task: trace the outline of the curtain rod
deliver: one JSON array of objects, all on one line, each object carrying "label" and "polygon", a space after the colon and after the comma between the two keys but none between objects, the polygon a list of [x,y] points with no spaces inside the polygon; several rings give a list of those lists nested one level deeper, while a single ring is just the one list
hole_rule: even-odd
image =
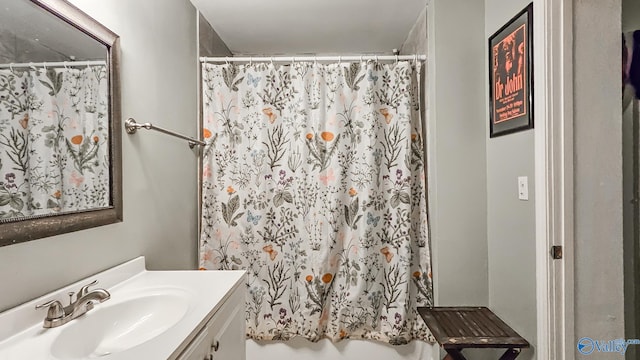
[{"label": "curtain rod", "polygon": [[99,60],[97,61],[74,61],[52,62],[40,62],[18,63],[0,64],[0,68],[11,68],[34,67],[48,67],[46,66],[55,67],[76,67],[80,66],[101,65],[106,65],[106,61]]},{"label": "curtain rod", "polygon": [[129,117],[125,122],[125,129],[128,134],[135,134],[139,128],[144,128],[148,130],[153,130],[169,135],[188,141],[189,147],[193,149],[195,145],[205,146],[207,144],[205,142],[183,135],[170,130],[165,129],[154,125],[150,123],[145,123],[141,124],[137,123],[135,119]]},{"label": "curtain rod", "polygon": [[343,61],[347,62],[360,61],[388,61],[413,60],[426,61],[428,56],[415,54],[416,55],[358,55],[336,56],[261,56],[217,57],[200,57],[200,62],[206,63],[213,62],[285,62],[308,61]]}]

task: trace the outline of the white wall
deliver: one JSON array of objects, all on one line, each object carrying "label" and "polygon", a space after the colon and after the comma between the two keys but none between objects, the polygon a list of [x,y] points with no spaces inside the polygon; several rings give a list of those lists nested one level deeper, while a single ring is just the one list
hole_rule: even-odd
[{"label": "white wall", "polygon": [[[193,269],[196,265],[197,216],[196,211],[196,157],[185,142],[157,133],[142,131],[132,137],[123,132],[123,157],[124,222],[63,235],[0,248],[0,311],[9,308],[139,255],[145,255],[150,269]],[[74,4],[121,36],[122,54],[122,114],[124,118],[133,117],[142,122],[150,122],[187,134],[196,134],[197,107],[196,12],[188,0],[112,0],[108,1],[72,0]]]},{"label": "white wall", "polygon": [[[486,129],[487,152],[488,246],[489,278],[489,304],[491,309],[516,331],[534,346],[530,349],[523,351],[519,358],[532,360],[536,341],[536,295],[535,242],[534,165],[534,131],[530,130],[489,139],[489,103],[487,95],[483,112]],[[521,10],[527,6],[530,0],[485,0],[485,39],[487,39]],[[517,176],[527,176],[529,185],[529,201],[518,200]],[[484,70],[487,80],[484,84],[488,84],[488,71]],[[485,54],[489,51],[485,40]],[[487,58],[484,69],[488,68]],[[488,95],[488,86],[484,89]]]},{"label": "white wall", "polygon": [[[574,0],[574,120],[575,264],[575,333],[576,339],[586,336],[596,339],[613,339],[624,338],[623,262],[622,179],[622,120],[620,92],[620,82],[621,0]],[[621,359],[620,354],[597,354],[597,359]],[[577,358],[588,358],[577,354]]]},{"label": "white wall", "polygon": [[434,289],[437,305],[488,305],[487,250],[487,212],[485,134],[485,73],[484,2],[480,0],[431,0],[428,9],[428,70],[427,81],[428,127],[429,216],[433,254]]}]

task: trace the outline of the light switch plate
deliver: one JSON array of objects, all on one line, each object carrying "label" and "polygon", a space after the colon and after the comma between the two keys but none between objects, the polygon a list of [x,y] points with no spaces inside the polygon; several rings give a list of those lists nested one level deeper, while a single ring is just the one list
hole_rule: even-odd
[{"label": "light switch plate", "polygon": [[518,196],[519,200],[525,200],[525,201],[529,199],[528,194],[528,177],[526,176],[519,176],[518,179]]}]

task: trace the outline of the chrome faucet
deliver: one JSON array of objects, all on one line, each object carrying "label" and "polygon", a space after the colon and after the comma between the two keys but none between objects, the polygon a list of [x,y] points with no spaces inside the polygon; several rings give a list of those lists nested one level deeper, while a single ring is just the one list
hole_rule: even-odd
[{"label": "chrome faucet", "polygon": [[76,296],[76,300],[73,301],[74,292],[69,292],[69,305],[63,306],[61,302],[57,300],[51,300],[34,308],[39,309],[47,307],[48,311],[43,324],[43,328],[52,328],[60,326],[83,315],[94,307],[95,302],[104,302],[110,298],[110,293],[104,289],[96,289],[89,292],[89,287],[98,284],[96,279],[92,283],[82,286]]}]

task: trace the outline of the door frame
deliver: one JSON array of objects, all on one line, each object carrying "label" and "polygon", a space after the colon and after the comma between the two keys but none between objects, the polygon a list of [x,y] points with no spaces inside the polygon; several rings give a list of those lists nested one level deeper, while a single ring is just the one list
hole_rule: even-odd
[{"label": "door frame", "polygon": [[[535,165],[536,258],[537,346],[537,360],[556,360],[573,359],[575,351],[574,336],[574,279],[573,238],[574,233],[573,124],[573,0],[540,0],[534,2],[534,41],[536,49],[533,60],[536,65],[535,112],[537,116],[534,133]],[[551,249],[553,245],[562,246],[563,257],[559,261],[551,258]]]}]

